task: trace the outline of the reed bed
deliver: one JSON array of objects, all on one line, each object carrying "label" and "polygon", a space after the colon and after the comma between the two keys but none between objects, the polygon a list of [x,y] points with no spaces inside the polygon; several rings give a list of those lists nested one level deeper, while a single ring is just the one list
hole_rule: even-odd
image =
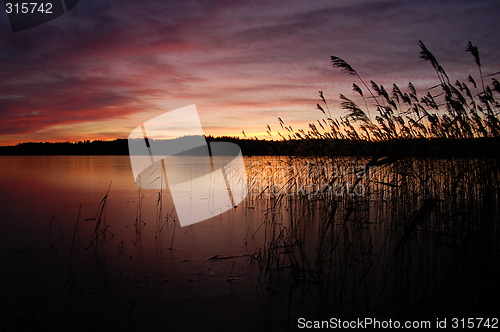
[{"label": "reed bed", "polygon": [[469,42],[466,47],[466,51],[472,54],[474,61],[478,68],[479,78],[469,75],[466,80],[452,80],[434,55],[428,49],[420,40],[421,51],[419,56],[421,60],[430,62],[437,75],[438,83],[422,92],[418,92],[414,84],[409,82],[406,91],[395,84],[389,89],[371,80],[369,86],[365,81],[347,62],[336,56],[331,57],[332,66],[358,78],[361,86],[353,82],[353,91],[357,95],[356,99],[340,95],[340,107],[346,111],[346,115],[335,119],[331,115],[330,106],[325,97],[323,91],[319,91],[320,100],[316,107],[325,117],[310,123],[307,131],[303,129],[295,131],[279,117],[279,122],[283,132],[279,133],[280,137],[287,139],[345,139],[375,141],[398,139],[427,138],[455,138],[498,137],[500,133],[499,110],[500,106],[496,98],[500,92],[500,83],[494,76],[500,72],[484,75],[482,71],[482,67],[478,48]]},{"label": "reed bed", "polygon": [[[466,82],[451,80],[434,55],[420,42],[422,60],[429,61],[435,70],[439,83],[420,94],[410,82],[407,93],[394,84],[391,92],[372,81],[370,87],[346,61],[332,56],[332,65],[359,79],[361,87],[354,83],[353,88],[365,106],[361,108],[354,100],[341,95],[341,107],[348,113],[343,117],[332,119],[329,104],[321,91],[317,108],[326,116],[309,125],[309,130],[294,130],[279,118],[283,132],[279,134],[285,140],[303,140],[311,153],[306,157],[251,158],[247,160],[249,187],[253,188],[248,203],[263,210],[266,216],[254,236],[261,231],[264,241],[257,255],[264,281],[282,285],[288,297],[288,317],[293,320],[308,310],[316,316],[353,318],[366,316],[408,318],[467,315],[495,313],[498,309],[496,302],[500,289],[494,277],[500,272],[499,222],[500,208],[500,161],[497,154],[488,158],[462,159],[416,158],[376,155],[372,157],[335,157],[328,154],[328,140],[338,139],[395,142],[399,139],[466,139],[483,137],[498,138],[500,131],[498,115],[500,105],[496,100],[500,85],[493,75],[483,75],[478,48],[469,42],[465,50],[471,53],[478,68],[479,80],[469,76]],[[374,110],[367,105],[374,102]]]}]

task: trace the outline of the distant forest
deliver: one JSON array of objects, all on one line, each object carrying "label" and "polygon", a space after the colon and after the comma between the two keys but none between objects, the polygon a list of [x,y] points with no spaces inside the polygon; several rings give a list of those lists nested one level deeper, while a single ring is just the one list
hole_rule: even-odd
[{"label": "distant forest", "polygon": [[[343,139],[322,139],[272,140],[240,139],[232,137],[215,137],[210,136],[206,137],[207,142],[217,141],[232,142],[239,145],[244,155],[249,156],[267,156],[271,155],[294,156],[382,156],[405,157],[442,157],[446,158],[461,157],[489,157],[498,158],[500,149],[500,138],[478,138],[456,139],[433,138],[429,139],[396,139],[381,141],[374,141]],[[75,142],[57,143],[43,142],[21,143],[14,146],[0,146],[0,155],[129,155],[128,139],[117,139],[112,141],[90,140]]]}]

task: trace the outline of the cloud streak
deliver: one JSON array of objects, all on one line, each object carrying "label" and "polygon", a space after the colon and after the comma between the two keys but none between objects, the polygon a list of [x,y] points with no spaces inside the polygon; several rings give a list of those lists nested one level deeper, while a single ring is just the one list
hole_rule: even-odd
[{"label": "cloud streak", "polygon": [[417,40],[424,40],[449,72],[461,76],[474,72],[472,58],[462,50],[469,39],[480,47],[486,72],[499,71],[500,39],[494,33],[500,13],[500,4],[496,1],[335,1],[221,1],[209,2],[197,0],[167,2],[158,0],[110,0],[106,1],[82,2],[68,14],[45,25],[16,34],[10,32],[6,16],[0,19],[0,145],[32,140],[69,140],[86,135],[90,138],[117,138],[148,118],[169,110],[196,103],[206,126],[221,134],[226,127],[228,134],[264,132],[263,123],[275,123],[277,115],[298,124],[313,121],[317,115],[309,112],[315,108],[318,90],[324,90],[335,108],[338,93],[350,93],[352,77],[347,77],[331,69],[329,59],[331,55],[340,56],[349,62],[362,74],[383,84],[396,83],[404,85],[410,80],[421,87],[433,81],[432,70],[427,64],[419,64]]}]

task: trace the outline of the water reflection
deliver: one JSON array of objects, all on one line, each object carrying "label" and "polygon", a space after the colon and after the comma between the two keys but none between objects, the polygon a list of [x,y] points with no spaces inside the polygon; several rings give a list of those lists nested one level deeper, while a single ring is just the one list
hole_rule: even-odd
[{"label": "water reflection", "polygon": [[[265,328],[286,329],[298,317],[358,317],[369,314],[374,317],[419,318],[451,314],[486,314],[499,308],[493,301],[500,292],[494,277],[499,271],[499,181],[498,161],[474,160],[407,160],[381,167],[366,168],[367,160],[310,158],[260,157],[245,158],[249,195],[239,206],[201,223],[181,228],[169,190],[144,189],[136,186],[127,156],[0,157],[0,211],[2,218],[0,254],[5,272],[1,276],[2,327],[27,328],[65,327],[97,328],[169,328],[236,328],[242,323],[250,329]],[[186,163],[196,167],[195,159],[181,161],[171,172],[184,172]],[[96,237],[97,220],[102,222]]]}]

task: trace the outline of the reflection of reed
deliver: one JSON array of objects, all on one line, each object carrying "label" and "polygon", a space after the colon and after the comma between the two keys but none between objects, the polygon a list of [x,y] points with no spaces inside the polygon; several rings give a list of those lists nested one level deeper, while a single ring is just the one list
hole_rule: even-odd
[{"label": "reflection of reed", "polygon": [[[371,169],[363,176],[340,176],[328,171],[314,173],[314,177],[306,177],[307,169],[300,166],[309,163],[328,165],[350,163],[346,158],[318,158],[302,159],[275,158],[277,163],[297,163],[280,177],[265,170],[270,158],[262,159],[261,165],[254,157],[249,171],[249,183],[259,183],[259,187],[268,188],[280,182],[282,192],[260,195],[255,204],[266,206],[266,217],[258,231],[263,233],[264,244],[257,255],[265,275],[270,280],[285,282],[291,287],[303,289],[307,293],[293,293],[319,305],[311,294],[316,294],[322,306],[352,314],[352,308],[375,308],[387,314],[405,314],[411,309],[420,314],[440,301],[450,305],[463,305],[465,299],[472,302],[467,308],[477,305],[475,291],[490,287],[490,294],[498,294],[499,289],[490,274],[483,271],[500,272],[498,264],[500,231],[498,227],[500,168],[497,160],[427,160],[405,159],[393,164]],[[323,181],[331,183],[343,181],[365,186],[365,195],[350,194],[340,197],[326,190],[314,195],[304,195],[294,189],[312,181]],[[471,282],[478,287],[468,286]]]},{"label": "reflection of reed", "polygon": [[138,198],[136,210],[136,215],[134,223],[134,227],[135,231],[136,239],[134,243],[138,242],[142,236],[142,228],[146,223],[143,221],[142,216],[142,207],[144,196],[141,191],[140,181],[141,179],[139,175],[138,196]]},{"label": "reflection of reed", "polygon": [[49,225],[49,238],[50,248],[54,254],[57,252],[63,240],[63,233],[55,215],[52,215]]},{"label": "reflection of reed", "polygon": [[174,215],[174,208],[172,208],[172,210],[168,213],[167,214],[165,218],[165,222],[160,230],[161,232],[163,228],[166,224],[168,226],[171,222],[173,225],[172,234],[169,247],[166,248],[169,250],[173,250],[173,244],[175,235],[176,227],[177,224],[176,219]]},{"label": "reflection of reed", "polygon": [[[165,172],[160,172],[160,175],[147,184],[158,183],[159,188],[155,195],[155,204],[156,208],[155,217],[155,227],[154,238],[156,239],[160,238],[162,233],[167,225],[167,233],[169,233],[169,229],[168,225],[172,224],[172,233],[170,241],[170,247],[166,248],[172,251],[176,225],[176,219],[173,206],[169,213],[163,211],[164,190],[163,185],[166,181]],[[141,175],[138,178],[138,201],[136,209],[136,215],[134,225],[136,240],[132,243],[137,244],[144,234],[144,230],[143,229],[146,223],[143,219],[143,201],[146,196],[142,193],[141,186]],[[152,172],[155,172],[159,169],[156,169]]]},{"label": "reflection of reed", "polygon": [[109,228],[106,224],[107,201],[111,187],[112,182],[110,182],[108,189],[105,195],[100,202],[98,207],[98,211],[96,213],[93,218],[87,219],[95,221],[95,225],[93,234],[90,242],[87,248],[89,248],[96,242],[100,239],[106,239],[107,232],[108,233],[112,234]]}]

